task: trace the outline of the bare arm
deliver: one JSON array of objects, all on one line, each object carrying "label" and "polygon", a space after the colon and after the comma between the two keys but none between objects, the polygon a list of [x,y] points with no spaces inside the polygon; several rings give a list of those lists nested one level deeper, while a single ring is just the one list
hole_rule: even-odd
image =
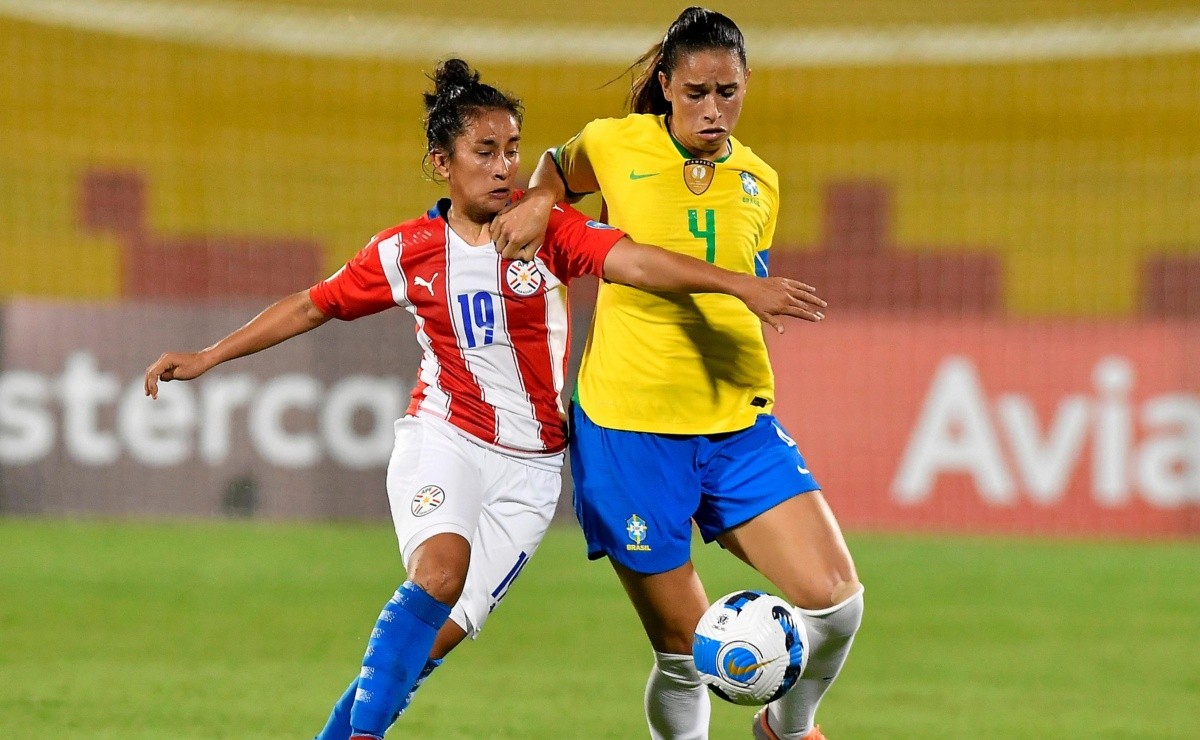
[{"label": "bare arm", "polygon": [[491,226],[491,234],[497,250],[506,259],[531,260],[543,243],[552,207],[568,197],[566,186],[559,172],[551,151],[546,151],[541,157],[523,198],[506,211],[496,216]]},{"label": "bare arm", "polygon": [[316,307],[309,295],[306,289],[286,297],[273,304],[244,325],[204,350],[188,353],[166,352],[146,370],[145,394],[157,399],[159,381],[184,380],[194,379],[213,367],[226,361],[255,353],[322,325],[330,319]]},{"label": "bare arm", "polygon": [[785,331],[781,316],[790,316],[816,322],[824,318],[822,311],[828,304],[815,295],[815,288],[791,279],[775,277],[761,278],[724,269],[700,260],[657,247],[640,244],[625,236],[612,247],[604,262],[604,279],[649,291],[684,293],[721,293],[731,295],[742,301],[753,313],[780,333]]},{"label": "bare arm", "polygon": [[[567,199],[569,194],[562,176],[554,159],[553,150],[547,150],[540,158],[537,166],[530,180],[530,190],[545,194],[551,198],[550,203],[552,205]],[[570,202],[577,202],[582,196],[575,195]]]}]

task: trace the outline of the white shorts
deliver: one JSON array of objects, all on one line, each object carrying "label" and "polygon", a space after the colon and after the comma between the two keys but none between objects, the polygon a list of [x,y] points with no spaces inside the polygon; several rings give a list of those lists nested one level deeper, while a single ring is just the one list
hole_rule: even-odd
[{"label": "white shorts", "polygon": [[474,640],[492,610],[497,606],[538,547],[554,515],[560,493],[563,455],[525,459],[505,454],[472,441],[441,419],[409,416],[395,422],[396,443],[387,471],[387,491],[401,554],[406,566],[415,548],[436,534],[457,533],[471,543],[470,561],[462,595],[449,616]]}]

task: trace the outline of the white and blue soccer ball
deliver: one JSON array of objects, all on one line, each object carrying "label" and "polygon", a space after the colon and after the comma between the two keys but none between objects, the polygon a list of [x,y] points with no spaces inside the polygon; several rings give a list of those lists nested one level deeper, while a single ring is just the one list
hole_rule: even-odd
[{"label": "white and blue soccer ball", "polygon": [[781,697],[795,684],[805,668],[808,656],[808,636],[803,624],[784,600],[761,591],[739,591],[724,596],[709,607],[697,626],[693,643],[693,655],[702,680],[720,698],[741,705],[763,705]]}]

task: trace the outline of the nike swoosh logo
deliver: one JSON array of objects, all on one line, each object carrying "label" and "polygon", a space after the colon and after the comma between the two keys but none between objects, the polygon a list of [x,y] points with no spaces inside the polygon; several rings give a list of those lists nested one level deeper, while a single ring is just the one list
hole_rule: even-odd
[{"label": "nike swoosh logo", "polygon": [[656,176],[662,173],[637,174],[635,170],[631,170],[629,177],[630,180],[637,180]]},{"label": "nike swoosh logo", "polygon": [[727,660],[725,667],[726,673],[732,677],[738,678],[751,674],[755,671],[774,662],[777,658],[771,660],[754,663],[747,666],[741,667],[736,666],[731,659]]},{"label": "nike swoosh logo", "polygon": [[797,471],[802,474],[808,475],[810,472],[808,469],[801,466],[797,466]]}]

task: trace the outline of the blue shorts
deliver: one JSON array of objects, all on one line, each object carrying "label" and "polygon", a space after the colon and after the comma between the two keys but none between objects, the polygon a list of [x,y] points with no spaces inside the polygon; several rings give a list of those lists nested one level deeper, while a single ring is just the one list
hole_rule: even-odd
[{"label": "blue shorts", "polygon": [[571,408],[570,460],[574,486],[574,508],[586,538],[589,558],[595,559],[606,555],[635,572],[653,574],[671,570],[689,562],[693,520],[706,542],[799,494],[820,489],[794,442],[771,414],[760,415],[753,426],[736,432],[705,435],[671,435],[608,429],[592,422],[577,402]]}]

